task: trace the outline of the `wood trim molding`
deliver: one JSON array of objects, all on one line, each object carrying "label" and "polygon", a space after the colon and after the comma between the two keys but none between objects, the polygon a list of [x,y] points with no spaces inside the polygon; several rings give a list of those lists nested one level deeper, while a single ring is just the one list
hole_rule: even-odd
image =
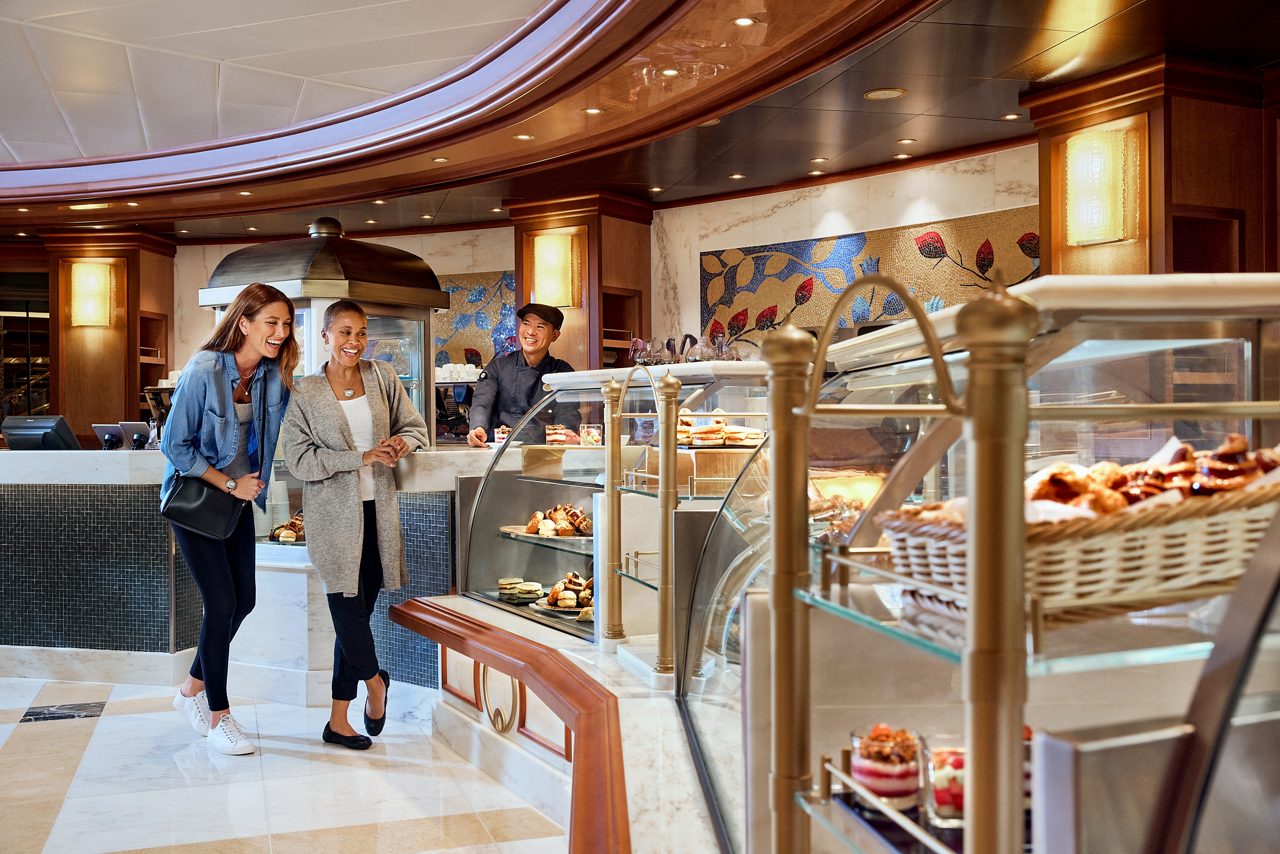
[{"label": "wood trim molding", "polygon": [[516,732],[554,754],[570,761],[572,757],[572,732],[568,726],[564,725],[564,738],[562,744],[558,744],[533,731],[526,728],[527,689],[523,682],[518,682],[519,708],[517,717]]},{"label": "wood trim molding", "polygon": [[176,242],[144,230],[119,230],[95,232],[50,230],[38,232],[46,248],[50,251],[62,252],[99,251],[121,251],[138,250],[147,251],[173,258],[176,254]]},{"label": "wood trim molding", "polygon": [[503,206],[507,208],[512,223],[532,221],[539,222],[567,217],[590,215],[608,216],[640,223],[646,225],[651,224],[654,205],[648,201],[609,192],[599,192],[566,197],[528,201],[518,200],[504,201]]},{"label": "wood trim molding", "polygon": [[557,650],[467,616],[429,599],[417,598],[390,607],[390,618],[401,626],[527,684],[576,736],[580,736],[572,769],[569,851],[573,854],[630,854],[631,848],[617,698]]},{"label": "wood trim molding", "polygon": [[441,684],[441,689],[479,711],[483,711],[480,700],[480,676],[479,667],[473,660],[472,665],[473,687],[473,697],[468,697],[448,683],[448,668],[447,664],[448,656],[446,651],[442,645],[440,652]]}]

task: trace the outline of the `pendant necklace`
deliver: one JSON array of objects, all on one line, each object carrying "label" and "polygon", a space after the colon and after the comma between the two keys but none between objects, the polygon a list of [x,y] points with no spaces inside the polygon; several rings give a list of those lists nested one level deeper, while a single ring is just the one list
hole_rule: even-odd
[{"label": "pendant necklace", "polygon": [[354,397],[354,389],[350,388],[344,388],[343,393],[345,398],[349,399]]}]

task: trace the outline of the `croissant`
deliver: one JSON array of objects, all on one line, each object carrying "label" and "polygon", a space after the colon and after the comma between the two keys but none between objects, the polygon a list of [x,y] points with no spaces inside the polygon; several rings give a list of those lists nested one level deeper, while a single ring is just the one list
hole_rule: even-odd
[{"label": "croissant", "polygon": [[1030,497],[1031,500],[1050,500],[1068,504],[1075,498],[1088,492],[1091,484],[1089,479],[1078,474],[1067,464],[1056,464],[1049,469]]},{"label": "croissant", "polygon": [[526,526],[525,531],[530,534],[537,534],[539,530],[539,525],[545,517],[545,514],[541,511],[534,512]]}]

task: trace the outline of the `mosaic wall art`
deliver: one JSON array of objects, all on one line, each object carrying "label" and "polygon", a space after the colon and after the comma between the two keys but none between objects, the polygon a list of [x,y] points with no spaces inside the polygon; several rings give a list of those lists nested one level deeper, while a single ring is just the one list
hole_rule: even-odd
[{"label": "mosaic wall art", "polygon": [[432,319],[434,360],[437,366],[448,363],[466,363],[482,366],[494,357],[515,349],[515,276],[513,270],[484,273],[439,276],[442,289],[451,295],[450,311],[437,313]]},{"label": "mosaic wall art", "polygon": [[[701,319],[703,335],[758,345],[762,333],[790,320],[803,327],[823,326],[840,294],[859,279],[879,272],[907,285],[929,312],[969,300],[998,280],[1011,285],[1039,275],[1038,209],[1037,205],[931,223],[838,236],[701,253]],[[903,301],[885,289],[870,287],[856,297],[839,321],[841,326],[899,321],[908,317]]]}]

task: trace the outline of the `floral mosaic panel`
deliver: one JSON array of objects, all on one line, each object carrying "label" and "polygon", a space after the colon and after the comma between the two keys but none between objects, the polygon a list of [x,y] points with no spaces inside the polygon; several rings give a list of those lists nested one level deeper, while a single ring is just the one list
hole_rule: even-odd
[{"label": "floral mosaic panel", "polygon": [[434,358],[436,366],[452,362],[483,366],[496,356],[516,348],[515,297],[515,275],[513,271],[497,271],[484,273],[439,276],[442,289],[451,295],[450,311],[437,313],[432,320]]},{"label": "floral mosaic panel", "polygon": [[[803,328],[824,326],[840,294],[866,275],[882,273],[906,285],[930,313],[971,299],[997,281],[1013,285],[1039,275],[1038,209],[1037,205],[931,223],[838,236],[701,253],[701,318],[703,335],[758,345],[762,332],[791,320]],[[908,317],[903,300],[882,288],[870,287],[853,299],[852,306],[839,320],[841,326],[899,321]]]}]

